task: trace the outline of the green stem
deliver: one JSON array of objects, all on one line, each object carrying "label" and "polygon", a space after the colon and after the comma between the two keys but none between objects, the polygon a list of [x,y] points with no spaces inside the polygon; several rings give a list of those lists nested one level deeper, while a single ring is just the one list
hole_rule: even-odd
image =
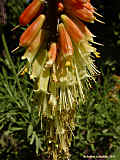
[{"label": "green stem", "polygon": [[8,49],[5,37],[4,33],[2,33],[1,36],[3,44],[6,54],[8,60],[11,66],[13,73],[14,74],[16,78],[16,82],[21,93],[21,95],[22,95],[25,102],[28,108],[28,111],[31,112],[31,108],[29,104],[23,91],[22,90],[18,76],[16,72],[15,67],[12,60],[9,52]]}]

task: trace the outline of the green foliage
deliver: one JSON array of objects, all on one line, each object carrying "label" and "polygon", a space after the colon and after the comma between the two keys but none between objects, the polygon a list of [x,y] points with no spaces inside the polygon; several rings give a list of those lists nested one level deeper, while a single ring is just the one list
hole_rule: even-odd
[{"label": "green foliage", "polygon": [[114,82],[109,73],[108,75],[104,76],[103,83],[102,81],[103,85],[98,82],[94,85],[96,86],[90,90],[87,95],[88,95],[88,99],[86,103],[84,105],[80,105],[78,108],[77,117],[76,122],[77,120],[77,124],[74,138],[71,150],[72,152],[72,160],[81,158],[81,160],[84,155],[96,155],[94,156],[100,155],[104,155],[108,156],[112,155],[116,155],[115,151],[117,150],[120,145],[120,100],[119,93],[116,95],[119,99],[117,102],[113,101],[112,100],[110,96],[112,90],[114,85]]},{"label": "green foliage", "polygon": [[[31,152],[31,156],[32,160],[35,154],[36,157],[39,151],[40,148],[43,152],[45,148],[45,144],[43,147],[44,133],[44,131],[40,130],[41,126],[40,121],[41,121],[39,116],[38,115],[38,108],[37,104],[33,102],[33,85],[28,78],[27,75],[23,77],[17,74],[16,72],[16,68],[17,67],[18,74],[22,66],[21,65],[20,60],[18,57],[16,64],[16,66],[14,65],[8,50],[4,34],[2,34],[2,40],[6,55],[5,56],[1,56],[0,60],[1,64],[0,80],[0,158],[3,159],[19,159],[23,158],[24,159],[27,155],[27,158]],[[22,152],[26,152],[23,155]]]},{"label": "green foliage", "polygon": [[[0,159],[9,159],[24,159],[25,154],[34,154],[31,158],[35,155],[35,151],[36,151],[37,155],[40,148],[42,152],[43,151],[45,147],[41,145],[43,145],[44,134],[40,129],[41,127],[39,123],[40,123],[40,119],[38,116],[38,107],[35,105],[33,105],[33,100],[32,96],[33,92],[33,88],[32,83],[28,80],[27,76],[19,78],[21,84],[22,90],[27,98],[27,102],[30,103],[32,112],[28,112],[28,110],[25,102],[20,92],[16,83],[16,76],[11,73],[8,74],[8,68],[4,66],[6,66],[6,64],[2,64],[2,67],[0,75],[0,127]],[[22,152],[26,152],[22,154]],[[35,149],[32,148],[37,148]]]}]

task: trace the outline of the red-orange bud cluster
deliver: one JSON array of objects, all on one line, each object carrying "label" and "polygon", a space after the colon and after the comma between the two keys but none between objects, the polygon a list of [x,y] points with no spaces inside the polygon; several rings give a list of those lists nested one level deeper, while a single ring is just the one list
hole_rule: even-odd
[{"label": "red-orange bud cluster", "polygon": [[93,22],[95,19],[95,17],[93,13],[94,13],[94,8],[91,4],[90,1],[86,0],[70,0],[72,1],[68,0],[64,0],[64,5],[67,13],[73,17],[73,16],[76,17],[77,17],[82,20],[86,22]]}]

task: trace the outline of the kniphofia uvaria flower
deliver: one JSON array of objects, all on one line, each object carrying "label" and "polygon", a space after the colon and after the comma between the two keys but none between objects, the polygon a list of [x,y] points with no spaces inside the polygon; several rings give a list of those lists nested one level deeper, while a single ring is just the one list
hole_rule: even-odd
[{"label": "kniphofia uvaria flower", "polygon": [[22,58],[23,59],[27,58],[28,61],[25,67],[29,72],[30,78],[36,81],[36,86],[35,91],[39,93],[39,102],[38,107],[39,113],[43,119],[47,119],[46,131],[48,150],[49,154],[52,154],[54,160],[59,159],[61,153],[63,153],[68,159],[70,155],[69,152],[69,147],[71,142],[73,131],[75,127],[75,118],[76,110],[78,102],[85,99],[84,92],[85,83],[86,83],[91,79],[95,80],[95,76],[99,73],[94,64],[94,59],[92,59],[92,52],[99,58],[99,54],[96,48],[92,46],[92,43],[97,43],[94,40],[94,36],[83,22],[88,22],[93,23],[97,20],[95,16],[96,15],[102,16],[97,13],[95,8],[91,4],[90,0],[65,0],[61,1],[51,0],[33,0],[29,6],[25,10],[20,17],[20,25],[24,25],[29,24],[28,28],[24,32],[20,38],[19,46],[26,47],[26,51]]}]

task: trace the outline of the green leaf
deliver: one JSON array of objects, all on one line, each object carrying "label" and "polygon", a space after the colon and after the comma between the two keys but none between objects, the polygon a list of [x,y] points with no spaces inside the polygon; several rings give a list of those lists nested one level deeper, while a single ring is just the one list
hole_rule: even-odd
[{"label": "green leaf", "polygon": [[3,123],[0,127],[0,130],[3,130],[1,129],[5,126],[4,125]]},{"label": "green leaf", "polygon": [[94,144],[91,144],[91,147],[92,151],[95,151],[95,147]]},{"label": "green leaf", "polygon": [[15,127],[11,128],[10,127],[10,131],[14,131],[12,132],[17,131],[23,130],[23,128]]},{"label": "green leaf", "polygon": [[35,131],[34,133],[33,131],[32,137],[30,141],[31,146],[32,145],[35,139],[36,135]]},{"label": "green leaf", "polygon": [[27,136],[28,138],[32,135],[33,131],[33,127],[31,123],[28,127],[27,132]]},{"label": "green leaf", "polygon": [[40,140],[36,134],[36,154],[38,154],[40,147]]}]

